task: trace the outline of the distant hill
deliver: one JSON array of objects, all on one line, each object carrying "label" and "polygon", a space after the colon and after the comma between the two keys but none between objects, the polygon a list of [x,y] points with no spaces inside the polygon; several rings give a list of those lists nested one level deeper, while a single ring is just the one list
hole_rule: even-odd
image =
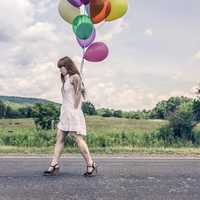
[{"label": "distant hill", "polygon": [[53,103],[54,105],[59,107],[61,104],[51,101],[43,99],[37,98],[20,97],[14,96],[0,96],[0,100],[3,101],[4,104],[7,105],[11,106],[13,109],[17,109],[23,107],[32,106],[36,103],[42,103],[44,104],[49,103]]}]

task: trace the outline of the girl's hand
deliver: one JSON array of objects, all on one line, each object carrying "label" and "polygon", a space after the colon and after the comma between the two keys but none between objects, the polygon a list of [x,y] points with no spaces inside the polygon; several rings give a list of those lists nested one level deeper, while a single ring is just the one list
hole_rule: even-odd
[{"label": "girl's hand", "polygon": [[74,109],[77,109],[78,107],[78,106],[75,101],[74,105]]}]

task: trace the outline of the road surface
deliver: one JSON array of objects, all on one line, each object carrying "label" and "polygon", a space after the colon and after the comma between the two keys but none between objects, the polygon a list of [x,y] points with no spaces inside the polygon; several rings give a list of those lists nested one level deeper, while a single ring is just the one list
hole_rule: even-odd
[{"label": "road surface", "polygon": [[56,177],[46,177],[42,176],[42,172],[48,168],[51,156],[41,155],[43,156],[0,156],[0,200],[112,200],[110,199],[119,200],[200,200],[200,158],[194,157],[170,157],[164,156],[159,157],[139,156],[130,155],[126,156],[122,155],[94,155],[93,157],[98,165],[98,175],[95,177],[86,177],[82,176],[86,169],[85,163],[81,155],[75,155],[66,155],[61,158],[61,166],[60,175]]}]

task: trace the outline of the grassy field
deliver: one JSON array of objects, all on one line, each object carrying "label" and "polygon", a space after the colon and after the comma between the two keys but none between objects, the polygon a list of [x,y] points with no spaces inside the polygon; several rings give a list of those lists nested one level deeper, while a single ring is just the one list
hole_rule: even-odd
[{"label": "grassy field", "polygon": [[[167,123],[167,121],[161,120],[138,120],[134,119],[118,118],[111,117],[107,118],[98,116],[86,116],[86,120],[87,130],[89,133],[92,132],[100,134],[103,133],[114,133],[112,132],[118,133],[123,131],[128,132],[132,132],[134,131],[138,133],[148,133],[159,128],[163,125]],[[12,131],[13,130],[17,128],[24,129],[28,128],[35,129],[35,127],[33,119],[1,119],[0,122],[0,129],[7,129]]]},{"label": "grassy field", "polygon": [[36,128],[35,127],[33,119],[0,119],[0,129],[2,130],[4,129],[11,130],[11,131],[17,128],[22,129],[28,128],[32,129]]},{"label": "grassy field", "polygon": [[[168,123],[168,121],[160,120],[142,120],[119,118],[106,118],[98,116],[86,116],[87,134],[86,139],[91,152],[96,153],[131,153],[154,154],[167,154],[190,155],[200,155],[199,148],[195,148],[190,145],[186,147],[179,146],[169,147],[165,147],[156,140],[154,140],[149,136],[156,132],[159,128]],[[38,132],[35,128],[34,121],[31,119],[0,119],[0,153],[24,154],[28,153],[52,153],[55,140],[56,129],[47,131],[42,130]],[[71,138],[68,135],[64,143],[66,143],[64,152],[69,153],[76,153],[80,151],[77,146]],[[195,129],[200,131],[200,125]]]},{"label": "grassy field", "polygon": [[167,121],[161,120],[139,120],[135,119],[117,118],[111,117],[109,118],[101,117],[87,116],[86,119],[86,123],[88,128],[88,132],[91,133],[95,133],[100,134],[105,133],[103,134],[116,133],[120,133],[124,132],[128,133],[132,133],[134,132],[139,134],[140,133],[145,133],[147,134],[159,128],[163,125],[167,123]]}]

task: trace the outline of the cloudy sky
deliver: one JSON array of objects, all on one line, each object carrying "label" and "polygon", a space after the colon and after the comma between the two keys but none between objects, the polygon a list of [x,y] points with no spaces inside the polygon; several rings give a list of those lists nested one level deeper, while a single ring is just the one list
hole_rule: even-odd
[{"label": "cloudy sky", "polygon": [[[129,9],[127,13],[123,18],[109,23],[105,23],[97,27],[97,36],[96,41],[103,41],[108,45],[110,52],[108,58],[102,62],[98,63],[94,63],[86,62],[84,68],[84,78],[88,93],[87,100],[91,101],[97,108],[106,107],[125,110],[150,109],[154,107],[158,101],[166,99],[172,96],[180,96],[182,95],[192,97],[194,94],[194,89],[199,82],[200,68],[200,0],[150,0],[129,0]],[[64,21],[59,15],[57,10],[58,4],[58,0],[0,0],[0,95],[31,97],[42,98],[61,103],[61,96],[60,89],[61,85],[59,72],[56,67],[56,63],[59,58],[66,55],[71,56],[75,61],[78,66],[80,66],[81,50],[75,39],[71,25]]]}]

